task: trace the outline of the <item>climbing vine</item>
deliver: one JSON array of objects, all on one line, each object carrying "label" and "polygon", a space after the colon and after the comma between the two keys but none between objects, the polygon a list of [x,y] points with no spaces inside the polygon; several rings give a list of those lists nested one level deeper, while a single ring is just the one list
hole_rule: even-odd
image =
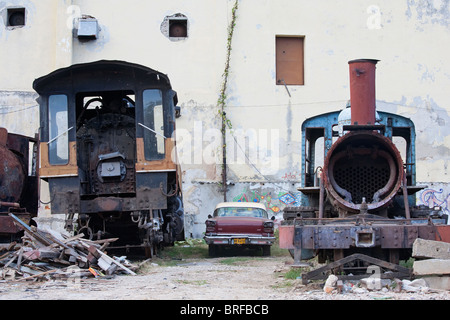
[{"label": "climbing vine", "polygon": [[222,75],[222,79],[223,79],[219,96],[217,104],[218,104],[218,112],[222,120],[222,134],[225,134],[226,127],[232,130],[232,124],[226,115],[225,109],[226,107],[226,103],[227,97],[226,93],[229,74],[230,64],[230,59],[232,48],[232,39],[236,23],[238,4],[238,0],[236,0],[234,5],[232,11],[231,21],[228,27],[227,47],[226,54],[226,60],[225,67],[224,71]]},{"label": "climbing vine", "polygon": [[222,83],[220,92],[217,104],[218,106],[218,113],[221,118],[222,128],[221,130],[222,134],[222,155],[223,159],[222,164],[222,186],[224,194],[224,201],[227,201],[226,196],[227,191],[226,182],[227,178],[226,177],[226,128],[232,129],[232,124],[230,120],[227,116],[225,111],[226,107],[226,103],[227,97],[226,93],[229,74],[230,64],[230,60],[232,48],[232,41],[234,30],[236,23],[238,4],[239,0],[235,0],[232,10],[231,20],[228,29],[226,56],[225,68],[222,77]]}]

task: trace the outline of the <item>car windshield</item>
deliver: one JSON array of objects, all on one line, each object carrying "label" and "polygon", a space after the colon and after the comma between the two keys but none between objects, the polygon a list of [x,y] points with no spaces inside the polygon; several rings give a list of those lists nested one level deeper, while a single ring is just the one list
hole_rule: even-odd
[{"label": "car windshield", "polygon": [[268,216],[266,211],[262,209],[258,208],[244,207],[223,207],[215,210],[214,215],[216,217],[235,216],[252,217],[267,218]]}]

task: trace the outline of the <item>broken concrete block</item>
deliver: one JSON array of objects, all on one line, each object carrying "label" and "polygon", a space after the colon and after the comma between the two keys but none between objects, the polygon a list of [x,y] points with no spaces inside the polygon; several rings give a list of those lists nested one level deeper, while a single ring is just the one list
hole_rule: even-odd
[{"label": "broken concrete block", "polygon": [[446,290],[450,291],[450,276],[427,276],[422,278],[427,282],[427,284],[430,289],[445,290]]},{"label": "broken concrete block", "polygon": [[412,256],[416,258],[427,258],[446,259],[450,259],[450,243],[440,241],[428,240],[418,238],[413,242],[413,247]]},{"label": "broken concrete block", "polygon": [[382,286],[381,282],[381,278],[377,277],[367,277],[369,278],[364,278],[360,280],[361,284],[361,286],[366,288],[370,291],[379,290],[381,290]]},{"label": "broken concrete block", "polygon": [[407,280],[406,279],[402,281],[402,289],[408,292],[427,292],[428,290],[428,286],[425,280],[421,278],[411,281]]},{"label": "broken concrete block", "polygon": [[450,259],[428,259],[426,260],[422,260],[414,261],[413,268],[413,274],[418,275],[439,275],[450,274]]},{"label": "broken concrete block", "polygon": [[338,277],[334,275],[329,275],[329,276],[326,281],[323,289],[325,293],[330,293],[336,288],[337,280],[338,282]]}]

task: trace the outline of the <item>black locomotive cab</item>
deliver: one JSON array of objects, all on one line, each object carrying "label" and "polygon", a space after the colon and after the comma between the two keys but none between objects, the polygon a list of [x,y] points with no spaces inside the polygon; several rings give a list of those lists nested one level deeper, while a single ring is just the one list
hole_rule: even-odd
[{"label": "black locomotive cab", "polygon": [[143,66],[122,61],[102,61],[80,64],[57,70],[34,81],[33,88],[39,93],[41,142],[40,147],[41,162],[40,177],[49,183],[51,214],[66,214],[66,228],[96,239],[118,237],[115,247],[127,247],[138,246],[153,250],[163,244],[172,244],[175,240],[183,238],[183,209],[179,175],[179,166],[174,162],[176,150],[172,136],[175,126],[177,96],[167,76],[159,72]]}]

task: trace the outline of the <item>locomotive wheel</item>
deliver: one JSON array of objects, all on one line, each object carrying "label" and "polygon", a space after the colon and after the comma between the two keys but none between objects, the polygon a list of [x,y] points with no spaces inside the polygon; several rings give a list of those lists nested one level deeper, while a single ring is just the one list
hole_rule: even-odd
[{"label": "locomotive wheel", "polygon": [[89,240],[92,240],[93,238],[93,233],[91,228],[86,226],[84,226],[78,230],[77,234],[79,234],[83,233],[85,237]]}]

